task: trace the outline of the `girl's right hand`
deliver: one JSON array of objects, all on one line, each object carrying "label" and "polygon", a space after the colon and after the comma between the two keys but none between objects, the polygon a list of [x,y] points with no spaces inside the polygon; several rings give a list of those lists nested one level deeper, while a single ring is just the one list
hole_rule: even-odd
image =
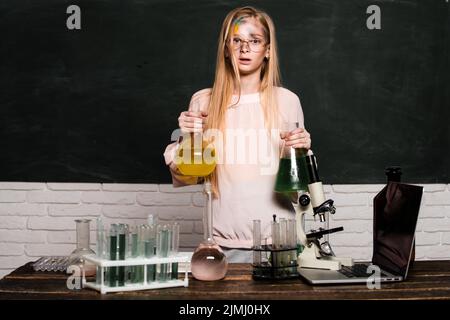
[{"label": "girl's right hand", "polygon": [[178,119],[180,128],[183,133],[198,132],[203,132],[204,125],[206,124],[207,112],[185,111],[180,113],[180,115]]}]

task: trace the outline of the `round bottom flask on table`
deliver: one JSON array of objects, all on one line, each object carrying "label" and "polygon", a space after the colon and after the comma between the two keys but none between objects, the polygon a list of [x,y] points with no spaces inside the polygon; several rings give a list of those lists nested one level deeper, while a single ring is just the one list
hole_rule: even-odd
[{"label": "round bottom flask on table", "polygon": [[204,138],[203,133],[191,133],[190,136],[181,143],[177,153],[177,166],[183,175],[204,178],[204,192],[206,195],[206,204],[203,216],[204,239],[194,252],[191,261],[191,272],[193,277],[198,280],[207,281],[212,281],[219,280],[225,277],[228,267],[228,263],[225,255],[221,248],[214,240],[212,234],[212,221],[213,217],[212,212],[212,194],[211,183],[209,179],[210,175],[214,170],[216,166],[216,158],[215,149],[212,143]]},{"label": "round bottom flask on table", "polygon": [[223,279],[227,273],[228,263],[225,254],[217,243],[213,240],[212,233],[212,217],[211,184],[207,179],[205,182],[205,192],[207,196],[207,204],[204,213],[204,239],[195,250],[191,260],[191,271],[194,278],[198,280],[209,281],[213,281]]}]

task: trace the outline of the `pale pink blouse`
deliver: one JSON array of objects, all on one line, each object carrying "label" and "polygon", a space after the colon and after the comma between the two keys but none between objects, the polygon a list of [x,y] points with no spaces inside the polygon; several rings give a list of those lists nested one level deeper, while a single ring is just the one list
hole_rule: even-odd
[{"label": "pale pink blouse", "polygon": [[[253,244],[253,220],[261,220],[261,232],[263,245],[267,237],[267,243],[271,242],[270,236],[271,232],[270,223],[275,213],[278,218],[294,219],[293,206],[283,198],[273,191],[279,160],[279,149],[281,142],[278,134],[276,139],[261,139],[269,133],[265,128],[259,93],[241,95],[238,105],[230,106],[226,112],[226,129],[233,134],[227,137],[224,150],[222,163],[218,163],[216,167],[220,197],[213,200],[213,237],[219,245],[230,248],[250,248]],[[298,122],[300,127],[304,127],[303,111],[298,96],[287,89],[279,87],[276,89],[280,116],[285,121]],[[165,161],[170,170],[175,188],[197,183],[199,178],[182,176],[173,162],[177,146],[177,142],[168,145],[164,153]],[[209,101],[210,89],[203,89],[193,95],[189,106],[189,110],[206,110]],[[232,105],[239,98],[233,95]],[[247,135],[246,139],[239,139],[239,136]]]}]

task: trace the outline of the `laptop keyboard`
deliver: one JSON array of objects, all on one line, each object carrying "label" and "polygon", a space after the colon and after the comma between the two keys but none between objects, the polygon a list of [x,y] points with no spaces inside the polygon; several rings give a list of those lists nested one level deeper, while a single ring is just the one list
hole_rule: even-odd
[{"label": "laptop keyboard", "polygon": [[350,278],[359,277],[368,277],[372,274],[367,272],[368,265],[362,264],[356,264],[350,267],[348,266],[342,266],[342,268],[338,271],[341,273]]}]

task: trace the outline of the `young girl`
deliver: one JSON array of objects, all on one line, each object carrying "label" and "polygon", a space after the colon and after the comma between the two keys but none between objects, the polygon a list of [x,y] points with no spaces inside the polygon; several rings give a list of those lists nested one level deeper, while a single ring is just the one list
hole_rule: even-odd
[{"label": "young girl", "polygon": [[[230,11],[224,21],[220,32],[214,84],[212,88],[204,89],[193,94],[188,110],[181,113],[178,119],[180,128],[183,133],[196,132],[217,128],[224,138],[222,147],[215,145],[219,160],[211,177],[212,188],[214,193],[213,206],[213,238],[224,250],[229,262],[251,262],[252,230],[253,220],[261,220],[262,239],[270,238],[270,223],[274,214],[279,218],[294,219],[292,204],[274,193],[274,188],[279,158],[278,154],[280,142],[286,146],[309,149],[311,145],[310,135],[304,128],[303,113],[298,96],[287,89],[281,87],[274,25],[271,19],[266,13],[251,7],[242,7]],[[165,160],[170,169],[175,187],[199,183],[199,178],[181,175],[174,160],[178,146],[176,142],[169,145],[164,152]],[[273,135],[273,130],[281,128],[281,122],[298,122],[299,127],[286,133]]]}]

